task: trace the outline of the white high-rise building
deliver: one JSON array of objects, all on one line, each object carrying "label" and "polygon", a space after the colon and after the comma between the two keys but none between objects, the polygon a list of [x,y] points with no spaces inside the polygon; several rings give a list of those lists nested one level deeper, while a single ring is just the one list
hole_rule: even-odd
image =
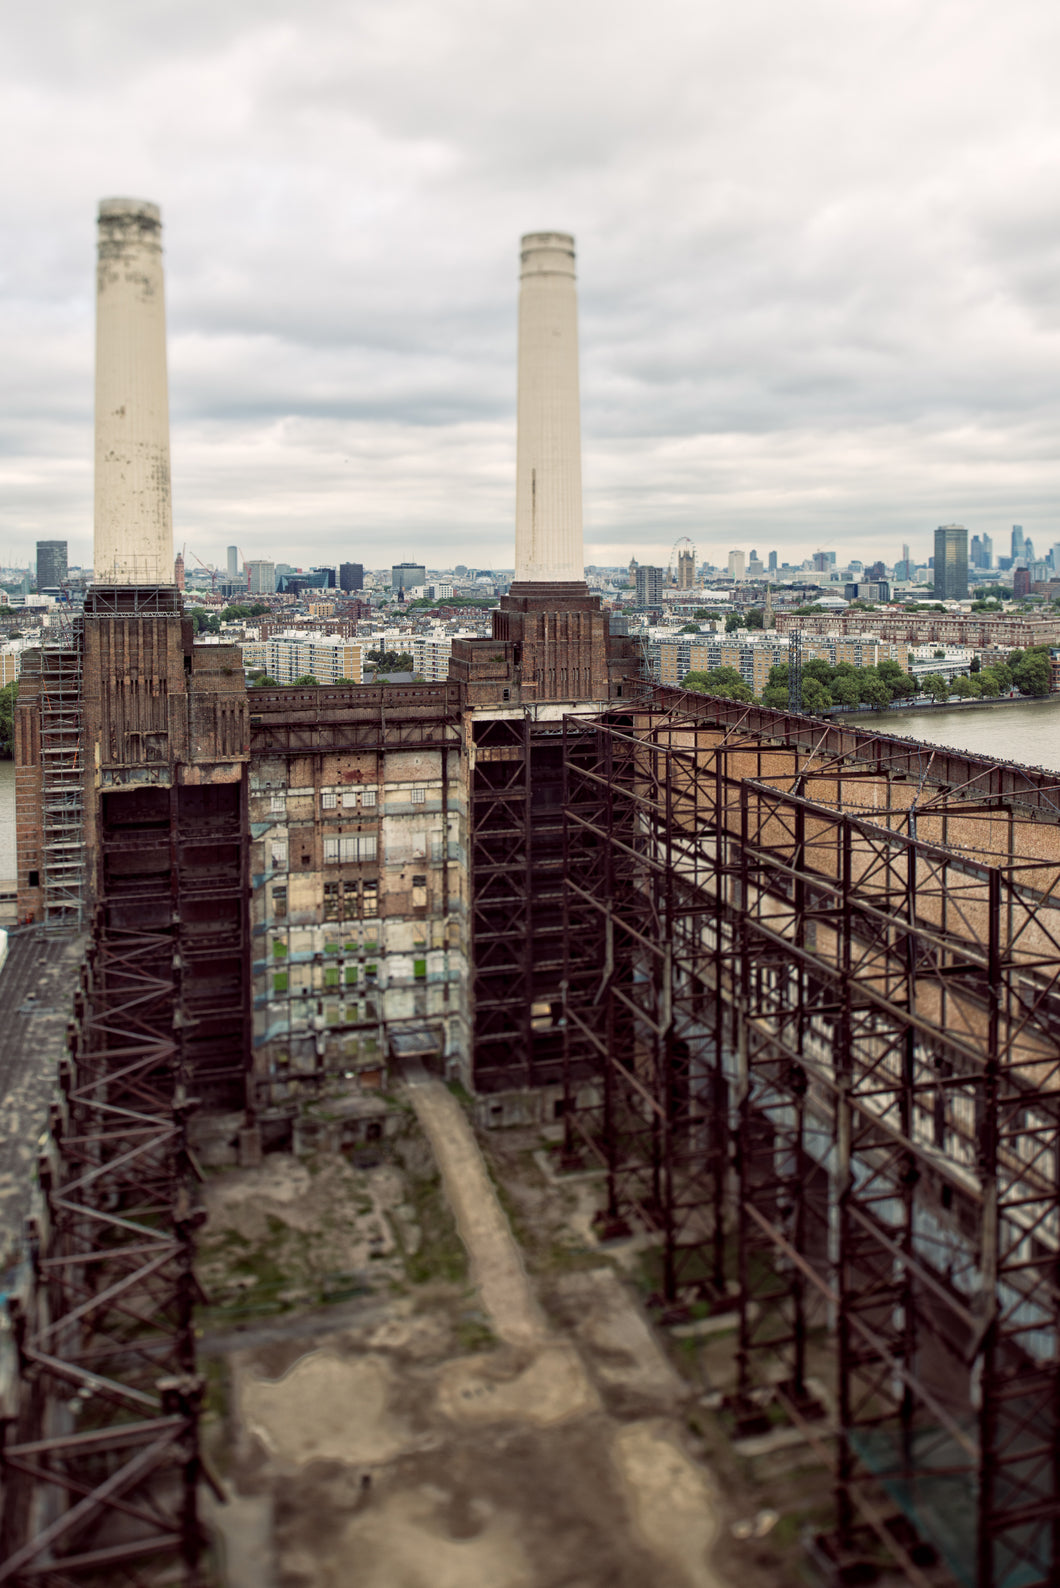
[{"label": "white high-rise building", "polygon": [[728,568],[729,576],[737,581],[742,580],[745,576],[745,553],[741,550],[730,550],[728,558]]},{"label": "white high-rise building", "polygon": [[567,233],[529,233],[522,238],[519,313],[517,483],[515,554],[515,583],[581,584],[584,580],[578,346],[574,240]]},{"label": "white high-rise building", "polygon": [[160,211],[152,202],[120,198],[101,201],[99,212],[96,373],[94,575],[96,584],[171,585],[174,578],[165,315]]},{"label": "white high-rise building", "polygon": [[275,564],[268,560],[250,560],[245,565],[248,578],[248,592],[252,594],[275,594],[276,582]]}]

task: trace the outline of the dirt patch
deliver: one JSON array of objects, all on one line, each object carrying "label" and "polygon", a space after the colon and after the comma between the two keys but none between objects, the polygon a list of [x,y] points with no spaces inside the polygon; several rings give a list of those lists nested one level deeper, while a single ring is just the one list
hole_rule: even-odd
[{"label": "dirt patch", "polygon": [[298,1467],[315,1460],[335,1460],[348,1465],[368,1465],[389,1461],[410,1443],[408,1431],[402,1428],[390,1409],[392,1368],[384,1357],[366,1354],[352,1359],[324,1349],[301,1357],[279,1380],[271,1381],[247,1373],[238,1389],[238,1410],[245,1432],[258,1439],[279,1467]]},{"label": "dirt patch", "polygon": [[721,1588],[722,1580],[711,1567],[710,1557],[718,1532],[717,1497],[702,1468],[682,1448],[670,1423],[660,1421],[622,1426],[616,1434],[612,1451],[626,1489],[636,1531],[647,1548],[676,1568],[690,1588]]},{"label": "dirt patch", "polygon": [[526,1364],[516,1367],[505,1354],[496,1353],[488,1357],[452,1362],[443,1369],[439,1390],[438,1405],[443,1414],[455,1423],[493,1422],[511,1420],[546,1426],[570,1420],[596,1410],[600,1404],[578,1355],[566,1342],[546,1346]]}]

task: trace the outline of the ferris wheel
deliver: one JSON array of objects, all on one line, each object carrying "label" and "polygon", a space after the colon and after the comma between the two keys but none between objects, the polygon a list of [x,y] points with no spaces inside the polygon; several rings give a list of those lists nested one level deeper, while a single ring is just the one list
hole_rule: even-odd
[{"label": "ferris wheel", "polygon": [[673,546],[667,571],[667,585],[674,585],[678,583],[678,575],[683,559],[690,559],[693,576],[696,562],[696,549],[690,538],[685,535],[677,539]]}]

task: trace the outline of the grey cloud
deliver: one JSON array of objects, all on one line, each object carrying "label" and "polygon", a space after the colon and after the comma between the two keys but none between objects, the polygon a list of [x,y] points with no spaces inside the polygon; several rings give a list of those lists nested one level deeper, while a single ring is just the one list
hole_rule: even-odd
[{"label": "grey cloud", "polygon": [[983,0],[889,0],[888,5],[750,0],[738,9],[518,0],[368,0],[304,5],[106,2],[92,13],[64,2],[8,21],[0,53],[0,137],[22,155],[0,175],[0,483],[0,550],[48,531],[88,534],[94,207],[104,193],[135,192],[162,202],[166,227],[176,508],[202,555],[217,555],[235,521],[259,550],[282,553],[287,535],[336,556],[355,528],[366,560],[386,561],[393,528],[419,536],[422,555],[496,561],[511,524],[517,240],[523,230],[560,225],[577,233],[581,285],[587,545],[662,557],[676,536],[809,550],[822,535],[889,556],[949,517],[987,528],[1039,518],[1042,539],[1056,539],[1060,218],[1055,196],[1060,134],[1050,71],[1060,25],[1051,7],[1023,0],[1002,11]]}]

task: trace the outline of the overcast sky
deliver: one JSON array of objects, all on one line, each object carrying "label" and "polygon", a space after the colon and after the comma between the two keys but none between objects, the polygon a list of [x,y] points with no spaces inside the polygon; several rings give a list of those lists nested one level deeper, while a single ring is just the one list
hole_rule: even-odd
[{"label": "overcast sky", "polygon": [[68,536],[72,561],[90,560],[95,208],[100,197],[125,194],[159,202],[165,227],[176,544],[213,562],[232,541],[249,557],[511,566],[513,558],[515,334],[519,234],[532,229],[572,230],[578,247],[587,561],[664,560],[681,534],[714,562],[738,545],[796,560],[818,547],[895,559],[904,540],[926,557],[935,525],[956,520],[1005,542],[1016,521],[1043,547],[1060,539],[1060,12],[1045,0],[745,0],[738,5],[666,0],[304,0],[298,7],[269,0],[57,0],[5,9],[0,53],[0,559],[29,554],[37,537]]}]

